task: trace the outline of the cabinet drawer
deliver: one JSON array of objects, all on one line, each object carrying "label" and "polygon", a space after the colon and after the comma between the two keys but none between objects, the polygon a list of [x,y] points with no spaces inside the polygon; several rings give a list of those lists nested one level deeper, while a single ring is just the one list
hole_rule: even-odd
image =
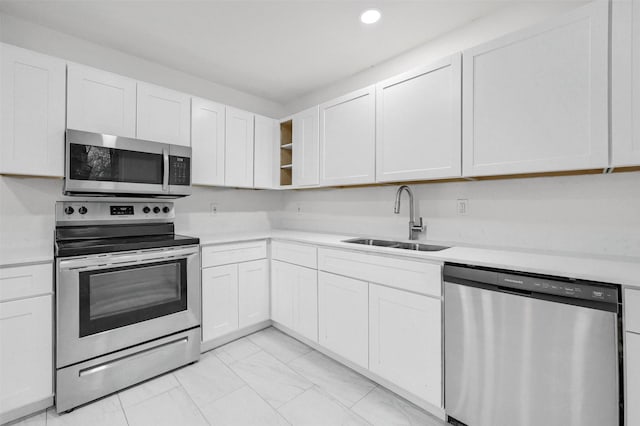
[{"label": "cabinet drawer", "polygon": [[340,250],[328,249],[318,249],[318,269],[367,281],[373,283],[382,284],[397,288],[437,297],[441,297],[441,265],[422,262]]},{"label": "cabinet drawer", "polygon": [[266,240],[255,241],[231,244],[217,245],[202,247],[202,266],[203,268],[247,261],[262,259],[267,257]]},{"label": "cabinet drawer", "polygon": [[640,333],[640,290],[636,290],[626,289],[625,292],[624,308],[625,314],[625,330],[633,332]]},{"label": "cabinet drawer", "polygon": [[52,284],[53,282],[52,265],[49,263],[45,264],[0,268],[0,302],[8,300],[16,299],[52,293],[53,288]]},{"label": "cabinet drawer", "polygon": [[307,245],[284,242],[274,241],[271,246],[272,250],[272,259],[286,262],[315,269],[317,268],[317,251],[316,247]]}]

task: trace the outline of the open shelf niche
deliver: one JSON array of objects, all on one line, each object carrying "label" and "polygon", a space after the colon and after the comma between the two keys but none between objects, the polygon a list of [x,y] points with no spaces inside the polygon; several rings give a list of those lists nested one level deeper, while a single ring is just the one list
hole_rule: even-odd
[{"label": "open shelf niche", "polygon": [[288,186],[292,185],[292,153],[293,149],[292,140],[292,119],[284,122],[280,123],[280,186]]}]

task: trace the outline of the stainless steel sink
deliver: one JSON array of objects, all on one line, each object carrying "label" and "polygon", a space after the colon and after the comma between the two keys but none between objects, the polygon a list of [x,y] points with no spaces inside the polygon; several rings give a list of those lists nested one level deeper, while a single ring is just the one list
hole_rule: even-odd
[{"label": "stainless steel sink", "polygon": [[387,240],[382,240],[363,238],[355,238],[353,239],[345,240],[342,242],[357,244],[392,248],[396,248],[408,250],[423,251],[438,251],[450,248],[446,246],[433,245],[408,242],[402,242]]}]

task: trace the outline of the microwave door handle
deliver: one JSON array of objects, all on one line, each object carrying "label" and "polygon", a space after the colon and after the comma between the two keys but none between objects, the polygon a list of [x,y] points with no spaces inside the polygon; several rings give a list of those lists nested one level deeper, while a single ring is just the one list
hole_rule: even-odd
[{"label": "microwave door handle", "polygon": [[163,149],[163,176],[162,191],[164,192],[168,192],[169,180],[169,153],[167,149]]}]

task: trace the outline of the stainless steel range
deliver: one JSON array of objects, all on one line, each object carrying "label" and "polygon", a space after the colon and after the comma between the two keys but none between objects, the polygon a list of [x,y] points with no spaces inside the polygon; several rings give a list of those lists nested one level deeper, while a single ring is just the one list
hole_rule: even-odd
[{"label": "stainless steel range", "polygon": [[198,360],[200,351],[200,280],[199,239],[174,234],[174,205],[169,202],[79,202],[56,202],[55,258],[56,268],[56,411],[62,412],[175,368]]}]

